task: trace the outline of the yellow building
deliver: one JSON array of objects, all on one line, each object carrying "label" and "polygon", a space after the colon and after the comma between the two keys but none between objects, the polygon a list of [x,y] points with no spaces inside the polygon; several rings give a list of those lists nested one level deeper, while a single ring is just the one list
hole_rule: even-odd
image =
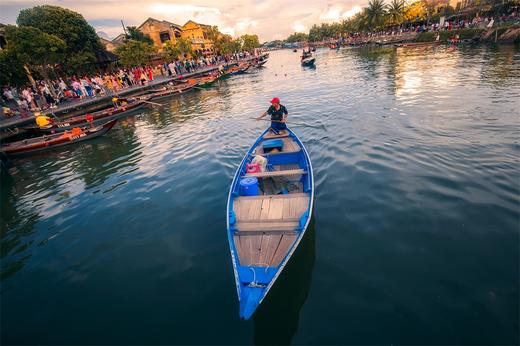
[{"label": "yellow building", "polygon": [[153,18],[149,18],[136,29],[140,30],[144,34],[149,36],[153,41],[155,46],[160,50],[161,50],[165,42],[170,41],[175,42],[176,39],[181,37],[182,33],[182,27],[176,24],[166,21],[161,21]]},{"label": "yellow building", "polygon": [[191,41],[193,51],[205,55],[211,55],[213,52],[213,43],[209,38],[209,34],[211,26],[198,23],[191,20],[182,26],[182,37],[187,39]]},{"label": "yellow building", "polygon": [[104,45],[106,50],[110,52],[114,52],[114,51],[117,47],[118,46],[111,41],[104,38],[100,37],[100,40],[103,45]]}]

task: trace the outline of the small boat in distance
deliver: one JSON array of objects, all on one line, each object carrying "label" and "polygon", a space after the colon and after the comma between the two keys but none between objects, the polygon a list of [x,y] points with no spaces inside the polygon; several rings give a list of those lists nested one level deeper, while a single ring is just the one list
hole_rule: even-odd
[{"label": "small boat in distance", "polygon": [[103,135],[111,129],[116,124],[117,120],[116,119],[99,126],[84,129],[78,128],[74,128],[70,131],[43,136],[4,144],[0,147],[0,151],[4,153],[9,157],[13,157],[32,154],[53,149],[98,137]]},{"label": "small boat in distance", "polygon": [[239,313],[241,318],[249,319],[264,299],[289,260],[303,237],[311,219],[314,194],[314,181],[312,167],[308,153],[299,138],[289,129],[277,134],[269,128],[258,138],[246,154],[236,172],[232,182],[228,198],[227,211],[227,232],[240,308]]}]

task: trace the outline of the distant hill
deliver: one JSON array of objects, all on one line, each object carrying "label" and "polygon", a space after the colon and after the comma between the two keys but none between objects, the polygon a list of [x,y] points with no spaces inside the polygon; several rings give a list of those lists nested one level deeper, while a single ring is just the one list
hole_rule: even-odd
[{"label": "distant hill", "polygon": [[108,34],[102,31],[97,31],[97,35],[100,37],[105,39],[111,41],[112,39]]}]

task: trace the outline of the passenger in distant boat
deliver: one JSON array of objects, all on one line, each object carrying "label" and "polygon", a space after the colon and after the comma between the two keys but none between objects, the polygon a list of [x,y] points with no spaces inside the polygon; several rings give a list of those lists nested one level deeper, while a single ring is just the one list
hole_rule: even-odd
[{"label": "passenger in distant boat", "polygon": [[44,115],[42,115],[38,113],[36,113],[36,117],[35,119],[37,126],[42,127],[49,125],[52,121],[52,119]]},{"label": "passenger in distant boat", "polygon": [[268,110],[261,115],[257,120],[264,118],[268,113],[271,117],[271,128],[274,132],[278,134],[282,131],[286,130],[286,126],[285,121],[288,116],[288,112],[285,106],[281,105],[279,98],[276,97],[271,100],[271,105]]}]

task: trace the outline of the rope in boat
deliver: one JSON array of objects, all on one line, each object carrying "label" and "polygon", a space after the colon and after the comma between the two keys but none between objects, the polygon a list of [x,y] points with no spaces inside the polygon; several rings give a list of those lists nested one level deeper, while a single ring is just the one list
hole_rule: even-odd
[{"label": "rope in boat", "polygon": [[248,287],[255,288],[264,288],[267,286],[263,284],[258,284],[256,281],[256,274],[255,270],[251,267],[249,267],[250,271],[251,269],[253,273],[253,281],[248,284]]}]

